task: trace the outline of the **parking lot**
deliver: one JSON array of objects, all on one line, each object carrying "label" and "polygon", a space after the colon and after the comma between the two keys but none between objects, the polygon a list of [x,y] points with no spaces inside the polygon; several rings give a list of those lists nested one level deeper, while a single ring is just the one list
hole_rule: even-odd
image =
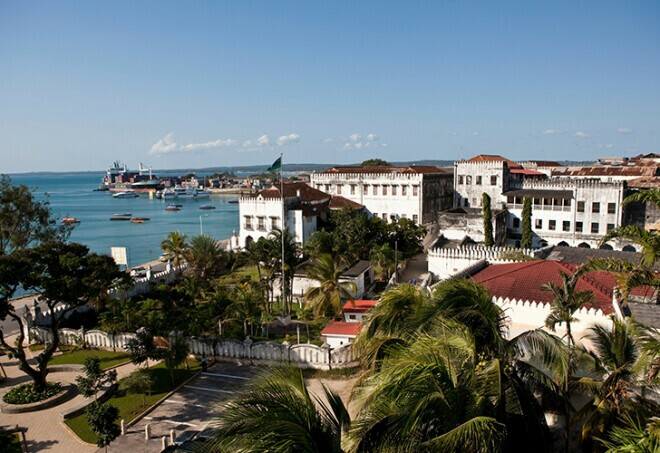
[{"label": "parking lot", "polygon": [[[110,445],[109,451],[136,451],[159,452],[162,448],[162,436],[170,436],[170,430],[174,429],[177,443],[190,440],[212,424],[214,415],[219,411],[218,404],[227,400],[255,374],[255,368],[227,363],[217,363],[201,374],[172,395],[153,411],[128,430],[126,436],[121,436]],[[145,440],[145,428],[148,423],[152,435],[149,440]]]}]

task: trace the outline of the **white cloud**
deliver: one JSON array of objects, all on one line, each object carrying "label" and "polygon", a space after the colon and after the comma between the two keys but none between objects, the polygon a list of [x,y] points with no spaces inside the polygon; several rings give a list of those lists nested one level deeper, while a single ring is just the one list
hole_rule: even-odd
[{"label": "white cloud", "polygon": [[331,138],[327,138],[323,140],[323,143],[326,144],[332,143],[334,140]]},{"label": "white cloud", "polygon": [[295,133],[291,133],[289,134],[280,136],[276,141],[277,145],[281,146],[293,143],[297,143],[300,139],[300,135]]},{"label": "white cloud", "polygon": [[579,138],[587,138],[591,136],[587,133],[582,131],[578,131],[574,133],[573,136]]},{"label": "white cloud", "polygon": [[256,145],[260,147],[270,146],[270,139],[268,135],[264,134],[262,135],[256,139]]},{"label": "white cloud", "polygon": [[547,129],[541,132],[544,135],[557,135],[561,134],[561,131],[556,129]]},{"label": "white cloud", "polygon": [[200,143],[178,144],[173,137],[173,133],[169,133],[160,139],[150,148],[149,153],[151,155],[161,155],[175,153],[182,153],[216,149],[235,146],[239,143],[234,139],[220,139],[212,141]]},{"label": "white cloud", "polygon": [[617,131],[620,134],[631,134],[634,132],[631,129],[627,128],[618,128]]},{"label": "white cloud", "polygon": [[369,142],[372,142],[378,140],[379,137],[375,134],[373,133],[371,133],[366,136],[366,140]]},{"label": "white cloud", "polygon": [[[379,148],[387,145],[379,143],[380,137],[374,133],[369,133],[364,136],[358,133],[353,133],[346,137],[340,137],[339,141],[344,142],[340,149],[347,150],[357,150]],[[326,139],[325,143],[330,143]]]},{"label": "white cloud", "polygon": [[606,149],[610,149],[614,147],[614,145],[612,144],[596,144],[597,148]]}]

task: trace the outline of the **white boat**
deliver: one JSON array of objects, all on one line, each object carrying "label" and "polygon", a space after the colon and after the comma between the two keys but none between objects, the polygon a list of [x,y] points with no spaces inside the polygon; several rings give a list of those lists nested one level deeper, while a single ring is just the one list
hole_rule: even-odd
[{"label": "white boat", "polygon": [[157,196],[158,198],[167,199],[192,198],[207,198],[211,195],[210,191],[189,186],[188,187],[176,186],[177,187],[165,189],[159,192]]},{"label": "white boat", "polygon": [[139,194],[133,191],[122,191],[124,192],[120,192],[113,194],[114,199],[115,198],[132,198],[139,197]]}]

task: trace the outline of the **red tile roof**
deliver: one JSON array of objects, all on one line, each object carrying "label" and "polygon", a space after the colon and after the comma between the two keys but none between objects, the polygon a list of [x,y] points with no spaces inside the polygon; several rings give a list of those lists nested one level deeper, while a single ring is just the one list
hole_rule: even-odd
[{"label": "red tile roof", "polygon": [[558,162],[554,161],[540,160],[528,160],[530,161],[525,161],[527,162],[535,164],[540,167],[558,167],[563,166]]},{"label": "red tile roof", "polygon": [[376,306],[378,302],[375,300],[355,300],[353,301],[347,301],[344,305],[342,309],[344,312],[355,313],[366,313],[372,310]]},{"label": "red tile roof", "polygon": [[[291,198],[299,196],[302,202],[325,201],[330,200],[331,196],[328,194],[313,188],[304,182],[284,182],[284,190],[285,198]],[[281,198],[280,184],[276,184],[258,192],[255,196],[261,195],[265,198]]]},{"label": "red tile roof", "polygon": [[521,165],[499,155],[493,155],[481,154],[473,157],[467,160],[467,162],[506,162],[509,168],[521,168]]},{"label": "red tile roof", "polygon": [[413,165],[414,166],[356,166],[334,167],[323,172],[323,173],[336,174],[336,173],[343,174],[347,173],[350,174],[361,173],[386,174],[398,172],[398,173],[411,174],[448,173],[441,168],[434,166],[429,166],[421,165],[417,166]]},{"label": "red tile roof", "polygon": [[361,204],[341,196],[335,195],[330,199],[329,208],[333,210],[339,210],[347,208],[358,210],[362,209],[365,207]]},{"label": "red tile roof", "polygon": [[587,177],[592,176],[608,176],[629,177],[660,176],[660,166],[650,165],[647,166],[598,166],[590,167],[568,168],[561,170],[556,170],[552,171],[552,176],[583,176]]},{"label": "red tile roof", "polygon": [[[491,265],[474,275],[473,280],[483,285],[493,296],[512,299],[549,303],[553,300],[552,293],[541,289],[542,285],[551,281],[556,284],[561,284],[560,270],[570,275],[577,269],[577,265],[555,261],[538,260],[518,263]],[[614,289],[617,284],[614,274],[606,272],[590,272],[579,278],[577,285],[577,291],[591,291],[594,295],[593,303],[586,304],[587,309],[594,307],[602,310],[604,314],[613,314],[612,296]],[[653,293],[651,288],[644,287],[634,289],[632,295],[649,296]]]},{"label": "red tile roof", "polygon": [[545,173],[533,170],[520,168],[512,168],[511,170],[510,168],[510,173],[515,174],[521,174],[531,176],[545,176]]},{"label": "red tile roof", "polygon": [[360,331],[362,327],[362,323],[354,322],[332,321],[322,330],[321,335],[336,335],[353,337],[357,336]]},{"label": "red tile roof", "polygon": [[660,176],[649,176],[645,177],[641,177],[633,179],[627,181],[627,186],[637,188],[660,188]]}]

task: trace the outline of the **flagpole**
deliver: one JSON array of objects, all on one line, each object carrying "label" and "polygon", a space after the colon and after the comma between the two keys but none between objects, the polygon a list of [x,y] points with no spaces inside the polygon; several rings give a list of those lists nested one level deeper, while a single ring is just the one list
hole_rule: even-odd
[{"label": "flagpole", "polygon": [[281,236],[281,288],[282,300],[284,304],[285,312],[286,310],[285,283],[284,284],[285,274],[284,270],[285,268],[285,246],[284,242],[285,240],[285,205],[284,188],[282,172],[283,164],[283,153],[281,153],[280,158],[280,185],[282,208]]}]

